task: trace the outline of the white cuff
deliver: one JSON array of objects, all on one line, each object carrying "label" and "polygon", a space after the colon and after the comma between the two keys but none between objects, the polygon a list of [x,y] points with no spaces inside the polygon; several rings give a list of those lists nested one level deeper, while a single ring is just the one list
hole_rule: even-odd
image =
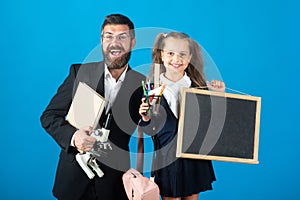
[{"label": "white cuff", "polygon": [[75,135],[76,132],[75,132],[72,137],[71,139],[70,146],[75,147],[76,147],[75,144],[75,137],[74,139]]}]

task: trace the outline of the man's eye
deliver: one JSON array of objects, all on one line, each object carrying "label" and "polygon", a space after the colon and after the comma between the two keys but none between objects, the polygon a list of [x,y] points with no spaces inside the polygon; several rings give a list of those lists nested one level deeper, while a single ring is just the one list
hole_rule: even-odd
[{"label": "man's eye", "polygon": [[174,54],[174,52],[167,52],[168,55],[173,56]]},{"label": "man's eye", "polygon": [[124,34],[125,35],[121,35],[119,36],[120,40],[125,40],[129,37],[128,36]]},{"label": "man's eye", "polygon": [[114,37],[110,35],[106,35],[105,38],[109,40],[112,40],[113,38]]}]

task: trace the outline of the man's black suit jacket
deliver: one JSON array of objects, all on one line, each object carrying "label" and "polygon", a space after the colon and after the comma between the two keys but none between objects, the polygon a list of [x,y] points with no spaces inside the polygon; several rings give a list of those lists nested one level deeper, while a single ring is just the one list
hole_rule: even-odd
[{"label": "man's black suit jacket", "polygon": [[[51,135],[61,148],[60,158],[56,174],[55,183],[53,189],[53,193],[57,198],[75,200],[82,196],[91,181],[80,167],[75,158],[75,156],[78,152],[75,148],[70,145],[71,138],[77,129],[68,123],[65,118],[71,104],[73,96],[79,82],[84,82],[96,90],[100,94],[104,97],[104,62],[96,62],[85,64],[75,64],[71,66],[69,75],[59,88],[40,118],[43,128]],[[113,150],[108,153],[108,155],[102,159],[100,167],[104,172],[104,176],[97,181],[103,182],[104,188],[100,188],[103,192],[111,190],[118,191],[117,188],[110,188],[118,185],[122,188],[121,177],[124,171],[130,168],[129,145],[129,140],[135,129],[140,118],[138,111],[142,95],[141,81],[146,78],[142,75],[129,67],[124,80],[111,110],[113,115],[113,119],[111,123],[109,139],[112,144]],[[103,120],[104,111],[99,123]],[[119,176],[115,175],[119,172]]]}]

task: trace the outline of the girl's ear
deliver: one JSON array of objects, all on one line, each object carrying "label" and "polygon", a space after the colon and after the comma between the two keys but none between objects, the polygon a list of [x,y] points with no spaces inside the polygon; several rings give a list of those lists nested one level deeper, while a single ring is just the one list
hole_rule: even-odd
[{"label": "girl's ear", "polygon": [[164,58],[163,60],[164,56],[164,52],[162,51],[160,51],[160,55],[162,62],[164,62]]},{"label": "girl's ear", "polygon": [[188,58],[188,59],[189,64],[192,58],[192,54],[190,54]]}]

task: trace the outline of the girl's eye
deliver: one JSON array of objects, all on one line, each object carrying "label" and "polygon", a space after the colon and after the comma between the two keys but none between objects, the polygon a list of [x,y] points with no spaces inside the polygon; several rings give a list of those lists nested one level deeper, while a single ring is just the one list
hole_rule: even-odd
[{"label": "girl's eye", "polygon": [[167,52],[167,55],[172,56],[174,55],[174,52]]},{"label": "girl's eye", "polygon": [[183,58],[185,58],[187,55],[188,54],[182,53],[179,55]]}]

